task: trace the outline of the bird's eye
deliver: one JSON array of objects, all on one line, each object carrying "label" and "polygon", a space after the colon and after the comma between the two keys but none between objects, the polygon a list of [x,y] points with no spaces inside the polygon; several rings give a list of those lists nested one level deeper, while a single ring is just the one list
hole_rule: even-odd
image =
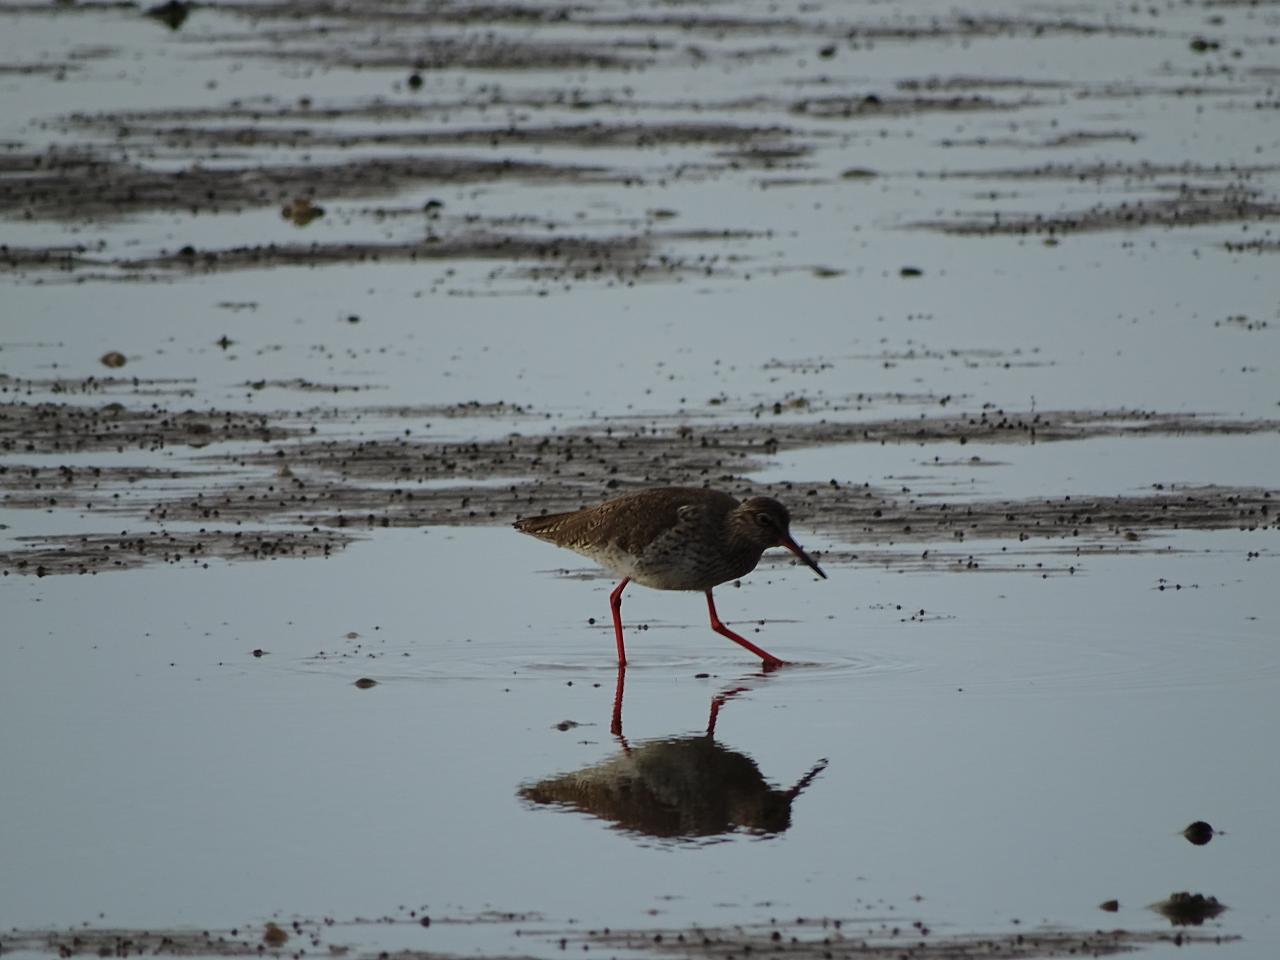
[{"label": "bird's eye", "polygon": [[756,516],[756,521],[763,527],[770,527],[774,526],[773,519],[768,513],[758,513]]}]

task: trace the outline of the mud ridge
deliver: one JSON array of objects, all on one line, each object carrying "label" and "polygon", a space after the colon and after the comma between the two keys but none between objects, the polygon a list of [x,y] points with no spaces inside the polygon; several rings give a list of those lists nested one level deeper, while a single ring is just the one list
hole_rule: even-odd
[{"label": "mud ridge", "polygon": [[325,557],[354,540],[354,536],[334,531],[274,531],[202,530],[178,531],[150,529],[140,534],[72,534],[47,537],[18,538],[26,547],[10,566],[0,560],[0,570],[40,577],[62,573],[82,574],[133,569],[148,565],[197,565],[207,568],[210,558],[228,561],[315,557]]},{"label": "mud ridge", "polygon": [[798,918],[794,923],[678,930],[590,931],[586,935],[574,930],[567,940],[587,946],[664,956],[720,958],[760,955],[797,957],[806,960],[831,960],[835,957],[853,957],[871,960],[899,960],[904,957],[958,959],[1004,957],[1016,960],[1076,956],[1116,956],[1158,944],[1221,944],[1237,941],[1239,937],[1159,931],[1039,929],[1025,933],[970,934],[936,934],[922,921],[895,920],[891,923],[870,924],[864,922]]},{"label": "mud ridge", "polygon": [[1083,209],[1052,213],[1028,213],[1008,210],[979,214],[959,212],[952,218],[916,222],[913,226],[955,235],[980,236],[1043,234],[1058,235],[1152,228],[1184,228],[1210,225],[1263,223],[1280,219],[1280,202],[1260,190],[1241,182],[1232,184],[1164,185],[1155,188],[1164,195],[1151,198],[1135,198],[1114,203],[1099,203]]},{"label": "mud ridge", "polygon": [[600,167],[555,164],[509,159],[404,156],[393,158],[367,158],[336,163],[228,165],[211,168],[193,164],[179,171],[151,169],[140,164],[111,159],[93,151],[51,149],[44,154],[27,156],[29,171],[23,176],[0,177],[0,214],[24,218],[81,221],[119,218],[150,211],[181,210],[189,214],[237,213],[248,208],[276,207],[300,195],[331,197],[367,197],[391,195],[417,184],[446,185],[516,179],[533,182],[598,181],[606,172]]},{"label": "mud ridge", "polygon": [[[613,149],[646,149],[660,146],[722,144],[740,145],[796,137],[797,131],[783,125],[755,126],[726,122],[597,123],[522,125],[507,122],[499,126],[444,127],[430,130],[370,131],[331,131],[301,126],[133,126],[121,128],[121,139],[137,137],[174,149],[189,150],[203,148],[299,149],[376,147],[425,148],[445,146],[546,146]],[[561,175],[582,174],[592,168],[565,168]]]}]

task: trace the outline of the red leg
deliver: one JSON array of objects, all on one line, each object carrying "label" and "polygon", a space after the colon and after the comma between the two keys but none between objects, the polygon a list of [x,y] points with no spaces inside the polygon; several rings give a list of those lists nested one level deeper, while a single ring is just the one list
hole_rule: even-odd
[{"label": "red leg", "polygon": [[616,642],[619,667],[625,667],[627,663],[625,653],[620,612],[621,608],[621,594],[630,581],[630,577],[624,577],[610,595],[610,601]]},{"label": "red leg", "polygon": [[727,628],[719,619],[715,607],[711,590],[707,590],[706,595],[712,630],[732,640],[762,659],[764,670],[772,670],[786,663]]}]

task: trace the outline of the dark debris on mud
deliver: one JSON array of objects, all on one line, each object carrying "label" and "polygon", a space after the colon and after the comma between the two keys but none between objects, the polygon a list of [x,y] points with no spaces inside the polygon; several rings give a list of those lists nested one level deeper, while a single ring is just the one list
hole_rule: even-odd
[{"label": "dark debris on mud", "polygon": [[[1026,558],[1052,550],[1073,573],[1077,559],[1099,548],[1140,550],[1151,533],[1175,529],[1276,529],[1278,491],[1214,487],[1156,490],[1147,495],[955,500],[932,493],[830,480],[760,485],[750,477],[781,451],[840,444],[935,444],[1064,442],[1094,437],[1278,432],[1280,424],[1136,411],[1068,411],[1018,415],[997,410],[855,423],[712,420],[703,423],[607,420],[554,433],[522,432],[519,424],[538,420],[529,411],[503,404],[381,410],[386,429],[372,434],[330,411],[263,414],[129,409],[115,402],[101,406],[16,402],[0,407],[0,449],[10,456],[0,471],[0,504],[13,509],[73,509],[128,532],[88,536],[26,536],[19,547],[0,554],[0,570],[24,573],[79,573],[132,567],[143,563],[324,555],[379,528],[451,525],[502,525],[524,515],[573,509],[631,490],[660,485],[710,485],[744,496],[773,493],[789,504],[796,519],[855,549],[830,555],[836,561],[922,565],[940,570],[1045,569]],[[19,455],[134,451],[143,455],[174,448],[191,451],[167,470],[22,464]],[[513,429],[500,437],[470,441],[441,440],[421,430],[425,415],[492,417]],[[956,550],[965,541],[984,541],[986,554]],[[412,432],[394,426],[413,421]]]},{"label": "dark debris on mud", "polygon": [[930,96],[883,96],[876,94],[866,94],[858,96],[830,96],[810,98],[796,102],[791,110],[801,116],[824,119],[885,118],[908,116],[934,112],[957,113],[1009,111],[1037,106],[1039,101],[1028,98],[1005,101],[982,95]]},{"label": "dark debris on mud", "polygon": [[863,960],[900,960],[905,957],[944,960],[1001,957],[1022,960],[1075,956],[1115,956],[1158,944],[1219,944],[1235,942],[1239,937],[1220,935],[1192,935],[1160,931],[1039,929],[1022,933],[936,935],[924,922],[897,921],[871,925],[864,922],[798,918],[795,922],[724,928],[695,927],[685,930],[630,930],[575,932],[566,941],[594,947],[664,956],[722,958],[758,955],[796,957],[805,960],[831,960],[848,957]]},{"label": "dark debris on mud", "polygon": [[328,265],[383,263],[423,263],[437,261],[498,262],[492,277],[520,278],[552,282],[593,281],[608,286],[627,286],[649,282],[679,282],[687,278],[732,274],[737,258],[722,252],[677,254],[671,247],[714,240],[736,244],[758,235],[745,231],[647,231],[613,236],[565,236],[547,232],[552,225],[545,223],[541,235],[501,232],[470,225],[451,235],[442,235],[432,228],[419,238],[406,241],[279,243],[213,248],[187,245],[175,250],[161,250],[147,257],[93,257],[85,247],[20,249],[0,246],[0,270],[53,269],[82,281],[136,280],[274,267],[316,268]]},{"label": "dark debris on mud", "polygon": [[[1224,183],[1180,181],[1154,184],[1148,195],[1116,201],[1101,201],[1087,207],[1050,213],[1007,210],[994,210],[988,213],[958,212],[950,217],[916,222],[914,226],[962,236],[1059,235],[1152,228],[1185,228],[1209,225],[1270,223],[1280,219],[1280,201],[1266,190],[1241,180]],[[1075,171],[1069,169],[1055,175],[1065,174],[1071,179],[1092,180],[1101,175],[1086,169]],[[995,179],[1009,176],[1005,173]]]},{"label": "dark debris on mud", "polygon": [[280,266],[314,267],[333,264],[383,262],[420,262],[444,260],[500,261],[502,275],[548,280],[594,280],[609,284],[631,284],[652,280],[670,281],[682,276],[709,276],[725,270],[725,259],[718,255],[680,255],[662,252],[665,244],[705,240],[740,241],[752,235],[741,231],[698,232],[688,231],[656,231],[600,237],[543,235],[511,234],[470,227],[453,235],[440,235],[433,230],[420,240],[401,242],[346,242],[280,243],[202,250],[189,246],[145,258],[116,260],[102,264],[134,275],[157,271],[198,273]]},{"label": "dark debris on mud", "polygon": [[39,577],[68,573],[82,574],[133,569],[148,565],[193,565],[207,567],[211,558],[225,561],[325,557],[351,542],[355,536],[337,531],[260,531],[220,530],[174,531],[152,528],[142,533],[123,531],[118,534],[72,534],[26,538],[30,545],[19,557],[0,556],[0,570]]},{"label": "dark debris on mud", "polygon": [[492,912],[474,916],[434,916],[406,910],[403,915],[338,922],[332,919],[282,921],[225,930],[77,928],[70,930],[12,930],[0,936],[0,951],[61,957],[126,957],[144,955],[191,957],[245,957],[313,952],[362,960],[447,960],[454,955],[426,948],[383,951],[344,942],[344,936],[364,926],[498,925],[515,941],[532,941],[533,950],[479,953],[475,955],[508,960],[545,953],[546,949],[604,950],[659,957],[724,958],[757,955],[794,957],[798,960],[898,960],[904,956],[950,960],[1001,957],[1028,960],[1073,956],[1114,956],[1161,944],[1206,946],[1236,943],[1240,937],[1221,933],[1116,929],[1083,931],[1043,927],[1024,932],[937,934],[924,921],[900,919],[889,922],[831,918],[803,918],[729,927],[697,926],[675,929],[549,929],[536,915]]},{"label": "dark debris on mud", "polygon": [[6,953],[18,952],[67,958],[80,956],[85,957],[122,958],[146,954],[151,955],[191,957],[244,957],[261,955],[263,943],[261,937],[223,931],[161,930],[94,928],[85,927],[68,931],[50,930],[12,930],[0,935],[0,950]]},{"label": "dark debris on mud", "polygon": [[[599,182],[611,178],[603,168],[507,158],[497,159],[405,154],[397,157],[371,157],[331,163],[292,163],[204,166],[197,163],[177,172],[116,159],[90,148],[78,147],[7,156],[8,176],[0,176],[0,215],[31,220],[93,220],[112,219],[156,211],[179,211],[192,215],[242,212],[247,209],[278,207],[300,194],[355,198],[392,195],[418,184],[451,185],[518,179],[525,182]],[[253,131],[238,134],[241,146],[253,146]]]},{"label": "dark debris on mud", "polygon": [[7,455],[65,453],[95,451],[156,450],[172,446],[203,447],[215,442],[255,440],[261,442],[280,440],[299,430],[265,414],[224,411],[220,412],[174,411],[155,405],[145,408],[134,408],[115,401],[99,406],[64,403],[34,403],[13,402],[0,405],[0,451]]},{"label": "dark debris on mud", "polygon": [[[451,146],[543,146],[612,149],[645,149],[670,145],[747,144],[796,138],[798,131],[779,125],[761,126],[720,121],[640,123],[594,121],[574,124],[528,124],[506,123],[492,126],[444,127],[428,130],[415,129],[350,131],[321,129],[314,127],[255,124],[250,126],[207,125],[203,126],[118,126],[117,139],[139,134],[145,141],[183,149],[237,148],[346,149],[359,147],[424,148]],[[586,182],[615,182],[625,179],[621,172],[605,178],[598,167],[561,167],[524,163],[504,172],[530,179],[541,177]],[[449,171],[453,177],[491,175],[498,165],[475,160],[473,172],[461,164]]]},{"label": "dark debris on mud", "polygon": [[[123,394],[135,396],[193,396],[196,383],[195,378],[149,378],[109,375],[78,378],[46,377],[21,377],[0,373],[0,397],[8,400],[25,396],[29,397],[47,395],[84,396],[118,395]],[[0,407],[0,418],[4,411]]]}]

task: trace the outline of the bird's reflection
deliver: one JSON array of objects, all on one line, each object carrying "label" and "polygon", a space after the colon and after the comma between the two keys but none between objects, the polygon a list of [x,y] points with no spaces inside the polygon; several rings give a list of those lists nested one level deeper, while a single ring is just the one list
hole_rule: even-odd
[{"label": "bird's reflection", "polygon": [[759,835],[779,834],[790,827],[792,803],[828,764],[821,759],[791,787],[782,789],[770,786],[751,757],[723,746],[715,740],[716,723],[723,705],[750,688],[739,684],[720,693],[712,700],[706,733],[629,743],[622,732],[622,704],[625,681],[625,667],[618,670],[611,727],[621,750],[611,758],[578,771],[548,778],[521,788],[518,794],[531,805],[550,805],[581,812],[608,822],[619,829],[658,838],[702,840],[738,831]]}]

